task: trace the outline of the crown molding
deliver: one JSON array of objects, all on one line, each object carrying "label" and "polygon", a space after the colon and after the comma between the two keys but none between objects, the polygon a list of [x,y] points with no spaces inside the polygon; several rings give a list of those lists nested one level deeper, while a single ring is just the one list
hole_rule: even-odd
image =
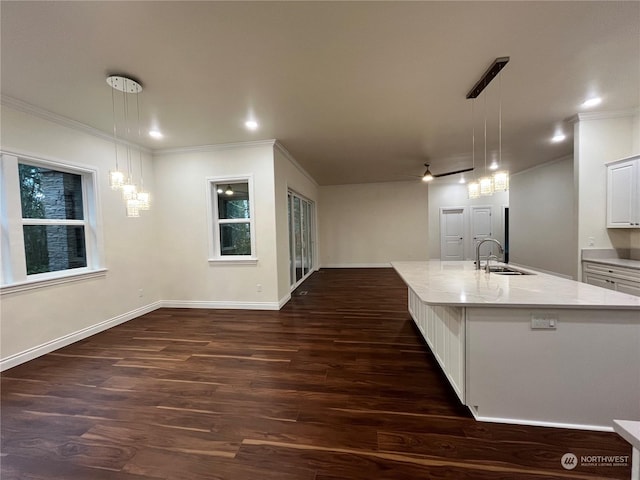
[{"label": "crown molding", "polygon": [[580,121],[596,120],[617,118],[628,117],[634,116],[640,114],[640,108],[632,108],[629,109],[609,111],[587,112],[579,113],[572,116],[566,119],[566,122],[571,123],[577,123]]},{"label": "crown molding", "polygon": [[2,94],[0,97],[0,104],[11,109],[32,115],[68,128],[85,133],[112,143],[116,142],[121,145],[136,149],[148,154],[153,154],[152,150],[148,148],[120,138],[116,140],[114,136],[78,121],[69,118],[49,111],[42,108],[7,95]]},{"label": "crown molding", "polygon": [[160,156],[176,154],[209,152],[234,149],[269,146],[273,147],[276,142],[275,138],[267,140],[263,140],[243,142],[216,144],[182,147],[159,149],[153,151],[153,156]]},{"label": "crown molding", "polygon": [[278,150],[286,159],[300,171],[300,173],[304,175],[315,187],[319,187],[318,182],[312,177],[310,173],[305,170],[296,160],[292,155],[280,142],[276,140],[274,145],[274,149]]}]

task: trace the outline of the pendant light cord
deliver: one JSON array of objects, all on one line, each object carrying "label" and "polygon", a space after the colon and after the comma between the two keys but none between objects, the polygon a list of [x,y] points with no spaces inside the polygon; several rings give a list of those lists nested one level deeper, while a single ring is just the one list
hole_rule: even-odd
[{"label": "pendant light cord", "polygon": [[484,171],[485,177],[487,174],[487,111],[486,107],[487,101],[487,95],[485,92],[484,99]]},{"label": "pendant light cord", "polygon": [[138,150],[139,154],[140,176],[140,191],[144,191],[143,174],[142,170],[143,166],[141,148],[140,146],[141,140],[140,113],[139,98],[139,94],[140,93],[136,92],[136,106],[137,114],[138,136]]},{"label": "pendant light cord", "polygon": [[112,103],[113,123],[114,146],[115,154],[115,160],[116,172],[119,171],[118,158],[118,142],[116,122],[115,103],[115,99],[114,88],[111,88]]},{"label": "pendant light cord", "polygon": [[475,124],[474,117],[475,119],[474,112],[475,98],[473,98],[472,101],[472,107],[471,111],[472,115],[471,114],[472,122],[472,165],[474,173],[473,172],[474,179],[474,181],[476,177],[475,166]]},{"label": "pendant light cord", "polygon": [[[124,113],[125,126],[126,124],[127,139],[131,138],[130,137],[130,128],[128,110],[128,95],[127,91],[128,87],[128,81],[126,78],[124,81],[123,99]],[[130,184],[132,184],[132,176],[131,155],[131,151],[129,141],[127,143],[127,160],[128,182]]]},{"label": "pendant light cord", "polygon": [[499,151],[498,162],[500,169],[502,166],[501,156],[502,146],[502,103],[501,82],[501,78],[502,74],[499,73],[498,83],[499,95]]}]

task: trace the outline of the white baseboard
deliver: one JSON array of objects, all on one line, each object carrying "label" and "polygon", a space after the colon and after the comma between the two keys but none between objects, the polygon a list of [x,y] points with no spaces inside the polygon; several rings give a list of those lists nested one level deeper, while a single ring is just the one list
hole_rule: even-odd
[{"label": "white baseboard", "polygon": [[535,426],[581,430],[595,431],[610,432],[614,431],[613,426],[587,425],[583,424],[576,424],[556,422],[539,421],[524,419],[517,419],[490,417],[476,416],[472,408],[469,408],[469,410],[477,421],[484,422],[499,423],[531,426]]},{"label": "white baseboard", "polygon": [[292,297],[290,293],[286,295],[281,300],[280,298],[279,304],[278,302],[279,308],[277,309],[281,309]]},{"label": "white baseboard", "polygon": [[236,309],[259,310],[280,310],[282,300],[279,302],[239,302],[217,301],[194,301],[172,300],[164,300],[160,302],[162,308],[191,308],[195,309],[199,308],[204,309]]},{"label": "white baseboard", "polygon": [[343,263],[335,264],[330,264],[322,265],[321,268],[391,268],[391,263],[388,262],[384,263],[361,263],[341,264]]},{"label": "white baseboard", "polygon": [[0,359],[0,372],[8,369],[83,339],[153,311],[161,307],[161,302],[158,301],[106,320],[80,330],[61,337],[2,359]]},{"label": "white baseboard", "polygon": [[158,301],[106,320],[56,339],[4,358],[0,359],[0,372],[41,356],[108,329],[116,326],[160,308],[193,308],[226,309],[271,310],[280,310],[291,298],[291,294],[287,294],[278,302],[233,302],[211,301],[191,301],[169,300]]}]

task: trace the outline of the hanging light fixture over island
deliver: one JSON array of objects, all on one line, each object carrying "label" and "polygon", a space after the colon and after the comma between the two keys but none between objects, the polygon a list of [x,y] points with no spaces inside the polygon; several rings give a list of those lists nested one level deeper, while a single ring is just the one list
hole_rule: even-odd
[{"label": "hanging light fixture over island", "polygon": [[[485,103],[484,114],[484,176],[479,179],[468,183],[467,187],[468,191],[468,198],[473,199],[483,196],[491,196],[495,192],[504,191],[508,191],[509,183],[509,177],[508,172],[504,170],[500,170],[490,175],[487,171],[487,127],[486,104],[486,94],[483,102]],[[468,93],[466,98],[474,101],[500,72],[509,61],[509,57],[498,57],[480,79]],[[502,159],[502,114],[501,85],[500,87],[499,97],[498,142],[498,161],[494,163],[496,169],[500,167]],[[473,131],[472,136],[472,156],[475,168],[475,130],[472,105],[472,127]]]}]

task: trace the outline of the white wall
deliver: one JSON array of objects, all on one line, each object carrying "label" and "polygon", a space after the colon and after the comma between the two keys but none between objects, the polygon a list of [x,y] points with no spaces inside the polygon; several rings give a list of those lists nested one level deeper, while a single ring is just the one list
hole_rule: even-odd
[{"label": "white wall", "polygon": [[[275,198],[273,141],[232,147],[214,147],[182,152],[158,154],[153,158],[158,191],[157,200],[157,248],[162,254],[161,294],[163,299],[175,305],[255,308],[276,308],[280,299],[278,290]],[[256,254],[259,261],[254,265],[225,264],[209,262],[207,191],[208,186],[207,177],[253,175],[254,192]]]},{"label": "white wall", "polygon": [[637,149],[640,144],[638,126],[638,114],[607,117],[601,114],[593,116],[580,115],[574,127],[574,171],[578,200],[578,218],[577,235],[578,245],[575,255],[579,258],[581,250],[587,248],[605,249],[616,248],[627,249],[631,247],[632,238],[636,238],[630,229],[606,229],[606,163],[640,153]]},{"label": "white wall", "polygon": [[483,197],[476,199],[468,199],[467,185],[456,183],[438,183],[434,182],[429,184],[429,259],[440,259],[441,253],[440,222],[440,207],[465,207],[465,217],[466,245],[464,246],[465,258],[470,261],[476,257],[471,236],[471,206],[492,206],[492,236],[504,244],[503,207],[509,206],[509,192],[498,192],[489,197]]},{"label": "white wall", "polygon": [[[282,146],[276,143],[274,151],[275,169],[275,196],[276,218],[276,228],[278,283],[278,295],[281,300],[288,297],[290,293],[289,233],[287,193],[290,189],[314,202],[317,215],[318,205],[318,185],[308,173],[297,164]],[[315,249],[316,269],[319,268],[318,262],[317,233],[316,238],[311,240]]]},{"label": "white wall", "polygon": [[[110,191],[108,184],[108,170],[114,166],[114,144],[92,135],[4,106],[0,112],[2,118],[1,131],[2,149],[66,163],[97,168],[99,173],[98,193],[102,217],[105,265],[108,270],[106,276],[26,291],[2,294],[0,309],[1,353],[2,360],[49,344],[69,335],[124,316],[142,314],[147,306],[159,301],[158,267],[155,261],[155,240],[152,227],[156,209],[142,213],[140,218],[127,218],[119,192]],[[149,155],[143,154],[145,185],[150,192],[155,193],[154,179]],[[143,297],[139,297],[139,289],[143,289]],[[135,174],[139,171],[136,164]]]},{"label": "white wall", "polygon": [[577,223],[574,213],[575,198],[573,184],[573,155],[511,175],[510,214],[510,262],[516,263],[576,278],[579,267],[575,253],[577,249],[576,229]]},{"label": "white wall", "polygon": [[374,266],[385,266],[395,260],[426,260],[428,256],[428,190],[426,185],[418,181],[412,182],[398,182],[325,186],[321,186],[319,192],[319,211],[320,257],[322,267]]}]

